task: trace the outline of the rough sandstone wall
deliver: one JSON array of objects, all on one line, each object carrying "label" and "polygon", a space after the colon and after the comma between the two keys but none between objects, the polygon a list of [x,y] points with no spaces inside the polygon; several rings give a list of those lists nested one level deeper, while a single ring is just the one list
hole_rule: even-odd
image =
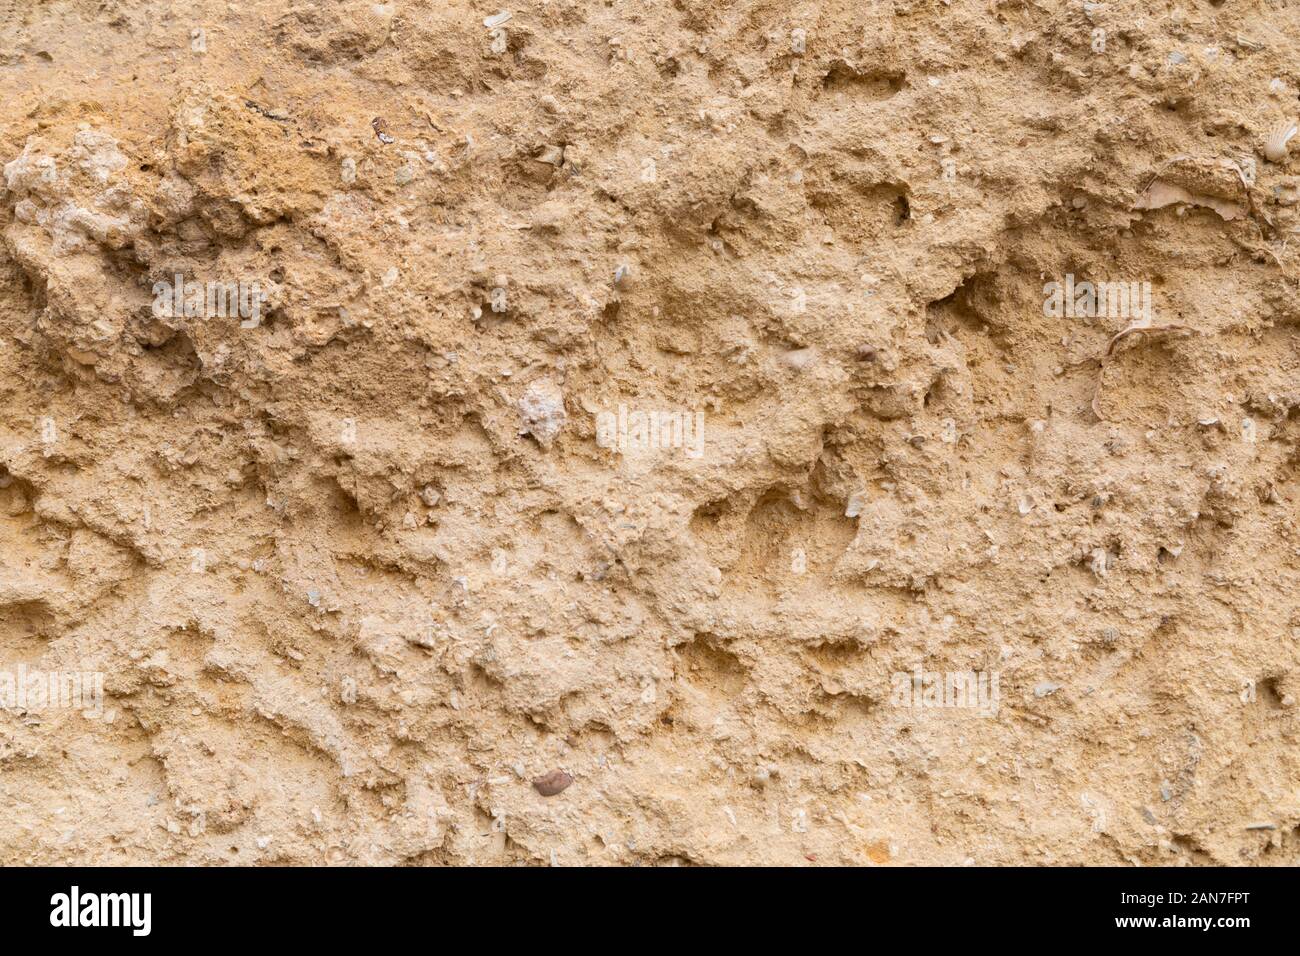
[{"label": "rough sandstone wall", "polygon": [[[1058,0],[650,0],[479,2],[1,0],[0,52],[0,667],[103,673],[103,715],[16,706],[0,711],[0,862],[447,864],[1277,864],[1300,858],[1298,454],[1297,160],[1267,139],[1300,105],[1300,5],[1282,0],[1081,3]],[[258,321],[155,308],[153,287],[180,274],[189,282],[255,283],[268,296]],[[1044,285],[1067,280],[1150,282],[1154,315],[1048,315]],[[998,679],[997,712],[900,704],[898,676],[969,671]],[[641,449],[597,430],[618,409],[703,415],[702,444]]]}]

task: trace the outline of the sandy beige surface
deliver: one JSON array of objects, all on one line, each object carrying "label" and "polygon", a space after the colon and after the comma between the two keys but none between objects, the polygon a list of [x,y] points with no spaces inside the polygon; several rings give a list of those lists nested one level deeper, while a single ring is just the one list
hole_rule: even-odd
[{"label": "sandy beige surface", "polygon": [[[1300,635],[1298,141],[1284,135],[1300,109],[1300,5],[1283,2],[762,2],[196,2],[0,0],[0,863],[213,864],[1295,864],[1300,856]],[[32,672],[82,677],[103,699],[42,701],[18,692]]]}]

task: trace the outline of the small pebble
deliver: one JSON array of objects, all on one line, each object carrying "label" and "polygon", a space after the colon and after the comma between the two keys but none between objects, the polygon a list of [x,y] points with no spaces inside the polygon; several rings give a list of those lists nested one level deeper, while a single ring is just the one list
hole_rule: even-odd
[{"label": "small pebble", "polygon": [[532,784],[535,790],[541,795],[545,797],[555,796],[567,789],[572,784],[573,778],[567,773],[558,769],[533,779]]},{"label": "small pebble", "polygon": [[559,167],[563,164],[564,158],[564,150],[560,147],[552,145],[547,145],[536,157],[537,161]]}]

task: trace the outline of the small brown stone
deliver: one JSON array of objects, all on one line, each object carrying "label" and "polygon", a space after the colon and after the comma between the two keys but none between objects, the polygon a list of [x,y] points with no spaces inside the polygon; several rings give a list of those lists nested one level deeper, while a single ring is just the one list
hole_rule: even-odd
[{"label": "small brown stone", "polygon": [[573,779],[568,773],[557,769],[537,778],[533,779],[532,784],[539,794],[545,797],[549,797],[559,794],[572,784]]},{"label": "small brown stone", "polygon": [[889,846],[887,841],[883,840],[878,840],[866,846],[866,852],[869,859],[874,863],[881,865],[888,863],[890,859]]}]

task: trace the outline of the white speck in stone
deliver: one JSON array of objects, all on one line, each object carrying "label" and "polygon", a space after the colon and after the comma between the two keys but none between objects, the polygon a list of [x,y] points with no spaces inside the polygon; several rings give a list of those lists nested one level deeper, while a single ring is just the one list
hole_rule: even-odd
[{"label": "white speck in stone", "polygon": [[563,427],[567,419],[563,394],[559,386],[549,379],[540,379],[529,384],[518,402],[518,409],[524,424],[519,433],[532,435],[543,448],[548,448]]}]

